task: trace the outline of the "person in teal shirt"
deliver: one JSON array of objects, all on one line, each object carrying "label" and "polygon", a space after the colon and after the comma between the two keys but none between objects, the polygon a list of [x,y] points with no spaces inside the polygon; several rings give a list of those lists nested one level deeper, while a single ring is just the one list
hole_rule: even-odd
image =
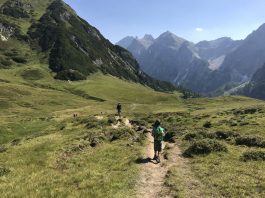
[{"label": "person in teal shirt", "polygon": [[154,154],[155,152],[153,160],[156,160],[158,164],[159,162],[160,164],[160,154],[162,150],[162,143],[164,136],[164,130],[160,125],[160,121],[158,120],[156,120],[153,126],[152,135],[154,138]]}]

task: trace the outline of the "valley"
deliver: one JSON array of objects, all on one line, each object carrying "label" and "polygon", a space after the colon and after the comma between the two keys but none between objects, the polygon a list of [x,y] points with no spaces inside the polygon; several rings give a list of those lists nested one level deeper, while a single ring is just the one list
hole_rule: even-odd
[{"label": "valley", "polygon": [[[265,197],[265,101],[244,96],[229,96],[203,97],[181,86],[176,86],[171,83],[154,79],[142,70],[133,55],[125,49],[111,43],[94,27],[78,16],[72,8],[61,0],[32,1],[28,0],[0,0],[0,96],[0,194],[2,198],[18,197],[188,197]],[[177,62],[184,66],[191,57],[194,61],[190,67],[197,69],[191,74],[187,74],[184,67],[178,77],[189,76],[193,85],[200,85],[202,89],[207,89],[195,80],[204,77],[204,73],[199,73],[199,68],[209,72],[208,65],[189,51],[195,46],[167,31],[163,36],[167,38],[168,44],[178,44],[181,53],[188,56],[185,61],[178,58]],[[154,141],[151,134],[153,123],[159,119],[166,133],[164,139],[160,163],[152,162]],[[209,47],[225,41],[225,50],[215,51],[209,58],[202,49],[200,55],[204,54],[206,59],[215,59],[240,44],[227,39],[222,39],[214,42],[199,43],[207,51]],[[263,67],[245,88],[248,96],[259,93],[259,88],[263,82]],[[155,40],[147,34],[141,41],[145,47],[150,47]],[[122,117],[117,116],[116,107],[117,103],[122,103]],[[167,70],[173,75],[168,77],[176,77],[173,70]],[[130,37],[125,46],[131,42]]]}]

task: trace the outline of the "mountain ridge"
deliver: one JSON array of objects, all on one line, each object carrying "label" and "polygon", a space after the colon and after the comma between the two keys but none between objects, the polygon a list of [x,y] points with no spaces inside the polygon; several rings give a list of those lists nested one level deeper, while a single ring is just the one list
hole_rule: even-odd
[{"label": "mountain ridge", "polygon": [[[140,66],[145,72],[153,77],[162,79],[176,84],[185,86],[192,90],[205,94],[210,94],[214,93],[222,94],[229,90],[222,91],[223,87],[231,87],[232,83],[236,87],[249,81],[257,70],[265,63],[265,47],[263,44],[265,41],[265,24],[262,24],[257,30],[252,32],[246,39],[240,40],[234,40],[228,37],[222,37],[215,40],[207,41],[202,41],[195,44],[175,35],[169,31],[162,33],[147,50],[141,50],[137,55],[132,52],[136,51],[137,46],[129,46],[127,50],[131,51],[140,64]],[[176,53],[179,49],[183,49],[182,43],[190,50],[186,50],[187,54],[182,55],[186,61],[176,64],[176,57],[180,57],[181,55]],[[194,66],[189,64],[193,62],[196,65],[200,65],[200,67],[195,69]],[[195,72],[190,68],[194,68],[200,77],[200,78],[193,74]],[[179,72],[180,68],[185,68],[185,72]],[[189,53],[193,53],[193,58],[187,56]],[[162,41],[157,48],[153,46],[160,42]],[[161,48],[170,50],[166,52],[160,49]],[[198,63],[194,62],[194,59],[198,59]],[[169,70],[168,74],[163,71]],[[156,69],[160,67],[160,72]],[[152,56],[149,54],[155,54]],[[191,78],[188,76],[194,76]],[[161,74],[159,78],[159,73]],[[199,87],[195,85],[200,85]]]}]

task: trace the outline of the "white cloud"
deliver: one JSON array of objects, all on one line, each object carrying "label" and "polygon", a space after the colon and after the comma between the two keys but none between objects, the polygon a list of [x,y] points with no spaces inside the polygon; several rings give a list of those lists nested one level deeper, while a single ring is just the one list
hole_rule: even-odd
[{"label": "white cloud", "polygon": [[203,28],[197,27],[199,28],[195,28],[195,31],[199,32],[203,32],[205,30]]}]

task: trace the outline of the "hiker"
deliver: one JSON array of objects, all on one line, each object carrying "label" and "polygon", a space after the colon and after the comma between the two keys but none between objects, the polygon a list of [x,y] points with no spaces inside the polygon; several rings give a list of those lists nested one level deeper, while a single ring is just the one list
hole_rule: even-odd
[{"label": "hiker", "polygon": [[116,109],[117,107],[117,111],[119,118],[121,115],[121,111],[122,107],[120,103],[118,103]]},{"label": "hiker", "polygon": [[152,135],[154,138],[154,156],[153,160],[156,160],[158,164],[159,162],[160,164],[160,155],[159,157],[161,150],[162,152],[162,143],[164,135],[164,130],[160,125],[160,121],[158,120],[157,119],[153,125]]}]

